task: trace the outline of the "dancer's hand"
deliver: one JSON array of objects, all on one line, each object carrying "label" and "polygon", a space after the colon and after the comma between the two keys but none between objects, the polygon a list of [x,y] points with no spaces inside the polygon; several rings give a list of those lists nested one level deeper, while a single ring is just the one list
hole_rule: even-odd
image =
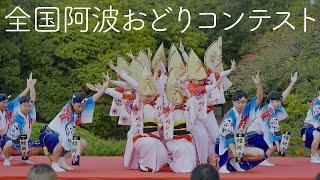
[{"label": "dancer's hand", "polygon": [[259,85],[261,85],[260,73],[258,69],[256,76],[254,77],[253,75],[252,77],[254,84],[258,86]]},{"label": "dancer's hand", "polygon": [[291,75],[291,83],[295,84],[297,80],[298,76],[298,72],[295,72],[295,73]]},{"label": "dancer's hand", "polygon": [[237,61],[233,60],[231,62],[231,71],[234,71],[236,67],[236,62]]},{"label": "dancer's hand", "polygon": [[100,90],[97,90],[95,86],[89,83],[84,84],[86,85],[86,87],[92,91],[96,91],[96,92]]}]

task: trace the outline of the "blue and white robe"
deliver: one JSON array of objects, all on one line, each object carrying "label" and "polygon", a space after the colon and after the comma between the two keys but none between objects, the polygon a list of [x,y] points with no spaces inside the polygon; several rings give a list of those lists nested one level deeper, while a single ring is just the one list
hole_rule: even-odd
[{"label": "blue and white robe", "polygon": [[6,125],[8,129],[3,136],[3,137],[1,141],[1,147],[3,148],[8,141],[12,141],[13,143],[12,147],[15,149],[11,153],[11,155],[20,155],[20,135],[25,134],[27,135],[28,145],[28,152],[30,152],[36,150],[41,147],[39,141],[30,141],[32,123],[36,121],[36,112],[34,104],[26,116],[22,113],[19,107],[20,107],[20,103],[19,101],[21,97],[19,96],[14,100],[9,102],[5,117],[6,123]]},{"label": "blue and white robe", "polygon": [[[279,122],[287,118],[288,116],[283,106],[281,106],[277,108],[273,108],[271,104],[266,104],[259,112],[256,120],[252,123],[248,129],[248,133],[253,132],[257,134],[258,135],[262,135],[264,140],[268,147],[268,148],[272,148],[275,142],[277,141],[281,141],[282,137],[282,133],[281,135],[280,130]],[[258,143],[264,143],[262,142],[255,142]],[[265,150],[266,152],[266,148],[262,148]]]},{"label": "blue and white robe", "polygon": [[[313,136],[313,132],[316,131],[320,132],[320,96],[313,100],[312,104],[307,113],[307,115],[305,119],[304,126],[301,130],[301,136],[306,135],[305,147],[310,148],[311,148],[311,145],[314,138]],[[318,150],[320,149],[320,145],[319,144]]]},{"label": "blue and white robe", "polygon": [[76,114],[72,109],[72,103],[68,102],[62,109],[56,117],[49,123],[48,127],[55,132],[59,134],[59,142],[62,142],[62,146],[66,151],[70,151],[72,148],[72,140],[74,132],[74,130],[79,124],[84,123],[91,123],[93,119],[93,115],[95,106],[92,96],[86,99],[85,104],[83,111],[79,114]]},{"label": "blue and white robe", "polygon": [[[227,169],[230,171],[235,171],[235,169],[231,166],[229,162],[228,151],[228,146],[231,144],[235,144],[235,140],[237,132],[238,133],[245,133],[248,126],[255,120],[256,114],[259,108],[256,104],[257,97],[255,96],[248,102],[244,109],[241,113],[238,113],[234,106],[231,110],[230,109],[224,117],[220,127],[220,140],[218,145],[219,149],[220,161],[219,163],[220,167],[227,163]],[[239,163],[242,169],[247,170],[248,170],[254,167],[260,163],[262,161],[246,161]]]},{"label": "blue and white robe", "polygon": [[2,112],[0,110],[0,137],[1,137],[6,134],[9,127],[12,123],[14,114],[16,113],[18,108],[20,104],[19,99],[20,101],[21,96],[17,96],[14,100],[8,102],[8,105],[6,110]]},{"label": "blue and white robe", "polygon": [[34,121],[35,123],[36,119],[36,115],[35,106],[33,105],[28,113],[28,115],[26,116],[21,112],[20,108],[17,108],[15,113],[11,124],[9,128],[7,133],[7,137],[13,142],[13,147],[17,149],[20,148],[20,135],[27,135],[27,140],[29,141],[31,134],[31,128]]}]

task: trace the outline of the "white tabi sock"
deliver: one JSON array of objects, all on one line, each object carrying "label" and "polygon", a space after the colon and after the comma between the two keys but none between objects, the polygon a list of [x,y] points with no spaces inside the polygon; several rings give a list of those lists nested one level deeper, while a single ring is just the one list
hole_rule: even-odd
[{"label": "white tabi sock", "polygon": [[57,172],[65,172],[65,170],[60,167],[58,163],[54,162],[52,162],[51,166],[54,171]]},{"label": "white tabi sock", "polygon": [[269,159],[265,159],[264,161],[259,164],[259,166],[266,166],[271,167],[276,165],[271,163],[267,160]]},{"label": "white tabi sock", "polygon": [[66,159],[64,157],[60,157],[58,161],[59,166],[66,170],[73,170],[73,168],[67,164]]},{"label": "white tabi sock", "polygon": [[219,173],[228,174],[231,172],[227,169],[227,167],[225,163],[221,168],[220,166]]},{"label": "white tabi sock", "polygon": [[3,164],[5,166],[11,166],[11,163],[9,158],[7,158],[9,159],[5,158]]},{"label": "white tabi sock", "polygon": [[237,172],[243,172],[246,171],[241,168],[239,163],[235,161],[235,158],[233,158],[230,160],[230,164],[235,168]]}]

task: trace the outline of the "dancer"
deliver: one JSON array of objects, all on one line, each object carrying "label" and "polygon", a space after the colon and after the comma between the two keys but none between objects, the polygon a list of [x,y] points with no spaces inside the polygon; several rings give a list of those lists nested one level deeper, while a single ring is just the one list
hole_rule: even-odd
[{"label": "dancer", "polygon": [[320,150],[320,86],[318,89],[318,97],[315,98],[312,102],[311,106],[308,111],[305,120],[303,128],[301,130],[301,135],[305,145],[305,147],[311,149],[311,157],[310,161],[311,163],[320,164],[320,156],[319,158]]},{"label": "dancer", "polygon": [[249,101],[247,100],[246,95],[243,91],[238,91],[234,94],[232,98],[233,106],[227,113],[224,117],[220,127],[219,156],[220,154],[220,167],[219,172],[224,173],[230,173],[230,171],[235,171],[242,172],[250,169],[257,165],[264,160],[265,155],[262,149],[254,147],[245,146],[243,154],[243,162],[239,163],[235,161],[236,153],[236,146],[235,144],[236,134],[245,134],[247,128],[253,121],[259,108],[260,104],[263,99],[263,90],[260,79],[259,70],[254,78],[253,76],[253,81],[256,86],[256,96]]},{"label": "dancer", "polygon": [[[288,116],[282,104],[283,100],[289,95],[295,83],[296,83],[298,75],[296,71],[291,77],[291,82],[285,91],[281,93],[277,91],[271,92],[269,96],[269,103],[264,106],[259,112],[256,120],[248,127],[247,134],[247,144],[253,147],[257,147],[264,150],[269,158],[273,154],[277,149],[279,152],[281,137],[282,139],[282,135],[280,132],[279,122],[283,120]],[[274,166],[274,164],[270,163],[267,159],[258,165],[264,166]]]},{"label": "dancer", "polygon": [[168,157],[167,151],[164,145],[160,140],[160,128],[162,127],[161,118],[161,110],[162,102],[157,91],[155,81],[152,75],[148,66],[146,66],[143,71],[141,75],[141,79],[139,85],[139,95],[134,102],[133,107],[134,105],[131,115],[131,127],[127,135],[127,141],[125,153],[124,158],[124,166],[135,169],[139,169],[143,171],[148,171],[157,172],[167,163]]},{"label": "dancer", "polygon": [[[42,149],[39,142],[33,141],[30,140],[31,130],[32,125],[36,118],[36,113],[34,104],[36,99],[36,95],[35,91],[34,86],[36,82],[36,79],[32,79],[32,72],[27,81],[27,91],[30,91],[30,96],[23,93],[24,96],[18,96],[17,100],[18,98],[19,105],[15,104],[9,104],[17,107],[13,109],[12,116],[12,120],[8,128],[8,132],[4,135],[2,140],[1,145],[3,149],[5,160],[4,158],[3,166],[11,166],[10,157],[10,153],[15,151],[21,153],[20,148],[21,147],[20,142],[20,135],[27,135],[27,142],[29,147],[27,148],[29,156]],[[21,164],[33,164],[33,162],[29,160],[21,160]]]},{"label": "dancer", "polygon": [[[70,158],[71,154],[72,145],[72,141],[74,130],[79,124],[84,123],[91,123],[93,118],[93,114],[96,103],[104,93],[109,84],[109,81],[105,81],[102,86],[101,90],[92,96],[86,97],[85,93],[79,92],[74,94],[71,101],[66,104],[52,121],[41,129],[39,138],[41,145],[47,148],[50,153],[52,153],[52,162],[51,167],[57,172],[63,172],[66,170],[70,170],[74,169],[66,163],[66,159]],[[86,147],[87,143],[84,139],[80,139],[81,149],[82,150]]]},{"label": "dancer", "polygon": [[194,145],[191,143],[192,137],[190,130],[194,127],[194,120],[189,114],[188,108],[186,102],[186,98],[183,94],[182,90],[177,83],[177,79],[175,73],[175,68],[170,73],[167,85],[167,96],[170,102],[170,107],[165,107],[163,111],[163,120],[164,138],[167,140],[166,145],[169,155],[169,165],[171,169],[175,172],[184,172],[182,173],[191,172],[196,166],[196,153]]}]

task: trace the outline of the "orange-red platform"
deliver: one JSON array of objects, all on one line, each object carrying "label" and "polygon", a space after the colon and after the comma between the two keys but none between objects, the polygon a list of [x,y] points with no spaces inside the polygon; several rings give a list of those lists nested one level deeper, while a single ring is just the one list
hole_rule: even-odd
[{"label": "orange-red platform", "polygon": [[[139,180],[137,179],[146,180],[186,180],[190,179],[190,173],[175,173],[170,171],[168,167],[163,168],[161,172],[155,173],[147,172],[141,172],[138,170],[125,169],[122,164],[122,157],[81,157],[81,165],[75,167],[75,170],[58,174],[59,179],[66,180],[96,179],[117,180]],[[299,157],[278,157],[271,159],[271,162],[278,164],[274,167],[257,167],[245,173],[234,173],[220,176],[222,180],[314,180],[317,173],[320,173],[320,164],[313,164],[309,163],[309,158]],[[27,173],[32,166],[33,165],[20,165],[18,164],[20,157],[14,157],[11,167],[6,167],[2,165],[3,161],[0,161],[0,180],[13,180],[26,179]],[[38,163],[43,163],[47,162],[47,157],[36,156],[29,159]]]}]

